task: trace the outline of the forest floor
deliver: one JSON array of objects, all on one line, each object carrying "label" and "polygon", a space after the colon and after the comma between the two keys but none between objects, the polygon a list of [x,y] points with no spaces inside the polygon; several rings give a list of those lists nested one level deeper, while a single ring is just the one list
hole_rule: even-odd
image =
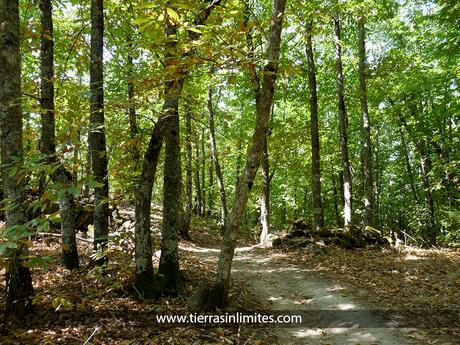
[{"label": "forest floor", "polygon": [[[105,274],[87,268],[91,249],[88,241],[79,241],[81,269],[69,272],[59,264],[60,247],[57,238],[41,238],[33,252],[54,258],[46,272],[39,268],[33,269],[33,278],[36,291],[36,313],[7,327],[0,336],[0,344],[222,344],[433,344],[452,345],[460,343],[460,333],[458,304],[460,300],[460,252],[451,250],[426,250],[410,248],[371,248],[348,251],[329,246],[320,254],[303,249],[286,251],[259,248],[246,238],[239,241],[233,267],[229,309],[221,312],[252,314],[256,312],[267,313],[305,312],[312,311],[320,316],[300,326],[284,327],[245,325],[172,325],[156,323],[155,314],[187,314],[187,298],[199,283],[213,280],[218,256],[219,238],[217,228],[204,223],[194,224],[191,233],[194,242],[180,241],[181,267],[187,280],[188,296],[155,300],[142,300],[129,293],[133,276],[132,248],[132,231],[122,231],[133,225],[125,221],[113,239],[109,267]],[[373,310],[382,308],[400,312],[403,319],[396,319],[393,314],[374,315]],[[407,317],[410,311],[411,327],[389,327]],[[154,233],[154,246],[159,249],[159,233]],[[154,226],[157,230],[161,217],[153,215]],[[159,252],[155,252],[154,264],[158,264]],[[443,327],[433,327],[434,322]],[[390,318],[392,323],[383,325]],[[332,324],[326,324],[332,316]]]}]

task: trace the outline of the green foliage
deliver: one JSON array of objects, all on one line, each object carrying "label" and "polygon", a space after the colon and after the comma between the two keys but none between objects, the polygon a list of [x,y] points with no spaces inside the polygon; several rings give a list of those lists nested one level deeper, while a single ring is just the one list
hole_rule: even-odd
[{"label": "green foliage", "polygon": [[[336,226],[335,208],[342,212],[339,182],[340,167],[335,77],[333,19],[340,12],[343,31],[342,40],[346,102],[349,114],[348,132],[350,157],[353,173],[356,222],[360,221],[364,203],[361,161],[361,129],[358,84],[358,20],[363,14],[366,19],[366,38],[368,97],[371,118],[376,206],[375,226],[389,232],[404,232],[416,238],[425,237],[427,216],[424,199],[429,192],[433,199],[437,233],[445,242],[458,241],[459,175],[459,131],[460,95],[458,87],[460,53],[458,30],[459,4],[448,0],[400,2],[396,0],[337,1],[337,5],[314,0],[298,6],[296,2],[289,2],[281,50],[280,67],[268,140],[270,169],[274,174],[271,183],[272,223],[275,229],[285,228],[295,218],[311,218],[309,111],[305,51],[306,22],[313,19],[313,39],[318,87],[323,201],[326,226]],[[216,136],[229,206],[233,200],[236,181],[242,170],[255,121],[255,101],[249,71],[253,66],[258,77],[263,65],[271,2],[267,0],[247,1],[226,0],[225,6],[216,8],[206,24],[198,27],[195,21],[200,10],[199,1],[107,0],[105,4],[105,113],[111,195],[117,198],[133,199],[144,153],[153,127],[162,112],[164,69],[164,17],[178,25],[178,52],[182,57],[173,63],[168,75],[180,66],[187,69],[188,75],[180,105],[180,115],[183,119],[186,102],[192,114],[193,133],[207,130],[207,89],[210,84],[215,88]],[[40,108],[38,103],[40,28],[38,6],[21,0],[23,82],[24,138],[25,156],[24,166],[9,166],[9,174],[27,181],[34,192],[45,179],[45,187],[39,198],[28,200],[34,212],[43,211],[65,192],[77,197],[86,196],[94,186],[87,148],[89,108],[89,1],[71,1],[54,2],[56,85],[56,119],[57,163],[51,164],[37,152],[40,133]],[[258,177],[242,224],[252,232],[257,227],[261,181]],[[76,180],[72,187],[50,182],[49,176],[63,165]],[[424,186],[420,168],[423,158],[420,152],[421,144],[432,163],[428,176],[429,186]],[[38,223],[29,223],[18,233],[33,233],[26,227],[45,230],[50,220],[57,221],[55,212]],[[131,137],[127,109],[134,106],[137,116],[138,135]],[[214,179],[212,216],[218,215],[219,199]],[[161,202],[161,183],[154,183],[154,201]],[[132,100],[128,100],[128,82],[133,85],[136,94]],[[206,175],[210,164],[209,150],[206,146]],[[5,249],[16,242],[6,239],[2,244]],[[162,169],[160,164],[156,180],[161,181]],[[199,144],[192,139],[193,154]],[[186,132],[182,121],[181,133]],[[183,165],[186,158],[182,149]]]}]

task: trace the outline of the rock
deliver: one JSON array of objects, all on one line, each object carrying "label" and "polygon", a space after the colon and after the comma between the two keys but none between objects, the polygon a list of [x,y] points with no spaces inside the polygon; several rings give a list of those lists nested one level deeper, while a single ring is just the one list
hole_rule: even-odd
[{"label": "rock", "polygon": [[284,237],[288,238],[305,237],[308,235],[303,231],[299,230],[296,230],[291,232]]},{"label": "rock", "polygon": [[303,219],[300,219],[293,221],[293,229],[296,230],[304,230],[311,231],[312,227],[311,225],[304,220]]}]

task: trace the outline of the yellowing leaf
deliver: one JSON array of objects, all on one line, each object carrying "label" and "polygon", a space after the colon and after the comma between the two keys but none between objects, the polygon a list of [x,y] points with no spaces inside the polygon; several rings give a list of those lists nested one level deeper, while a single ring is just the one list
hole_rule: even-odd
[{"label": "yellowing leaf", "polygon": [[179,22],[179,17],[178,13],[171,8],[166,8],[167,13],[170,18],[175,22]]}]

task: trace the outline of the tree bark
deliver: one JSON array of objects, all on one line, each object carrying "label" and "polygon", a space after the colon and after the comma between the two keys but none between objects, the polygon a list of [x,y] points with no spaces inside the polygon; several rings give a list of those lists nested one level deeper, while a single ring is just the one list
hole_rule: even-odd
[{"label": "tree bark", "polygon": [[185,135],[186,157],[186,188],[185,193],[186,203],[185,207],[184,228],[188,231],[190,227],[192,215],[193,202],[192,197],[192,183],[193,185],[192,176],[192,158],[193,160],[192,153],[191,135],[192,129],[191,123],[192,117],[191,110],[187,98],[185,101],[185,123],[186,131]]},{"label": "tree bark", "polygon": [[201,188],[202,194],[201,201],[202,199],[201,210],[201,215],[206,218],[206,163],[205,142],[205,129],[206,128],[202,127],[201,132]]},{"label": "tree bark", "polygon": [[212,86],[208,86],[208,119],[209,135],[211,147],[211,152],[212,160],[215,166],[216,178],[219,191],[220,200],[221,208],[221,225],[224,230],[226,226],[227,214],[227,201],[225,187],[220,163],[218,155],[215,133],[214,113],[213,100],[213,90]]},{"label": "tree bark", "polygon": [[[27,213],[24,203],[25,194],[24,187],[24,180],[18,180],[15,176],[10,174],[10,168],[15,164],[22,166],[23,158],[22,133],[21,86],[21,66],[20,43],[19,2],[15,0],[0,0],[0,117],[1,167],[4,198],[8,198],[10,204],[16,207],[7,207],[5,211],[5,220],[6,226],[15,235],[20,236],[20,227],[27,222]],[[6,313],[21,316],[33,309],[32,301],[34,294],[30,269],[23,265],[23,257],[28,254],[28,247],[21,242],[17,242],[17,248],[6,251],[9,262],[6,272]]]},{"label": "tree bark", "polygon": [[202,194],[201,187],[200,164],[200,148],[199,150],[200,135],[197,128],[195,137],[196,138],[195,147],[195,165],[194,178],[195,200],[195,206],[194,204],[195,213],[197,216],[201,216],[202,204]]},{"label": "tree bark", "polygon": [[165,97],[165,102],[163,106],[163,113],[167,115],[165,131],[165,153],[164,172],[163,195],[163,222],[161,230],[162,234],[161,249],[161,254],[159,268],[159,273],[165,277],[166,281],[166,291],[171,294],[181,294],[184,289],[184,283],[179,269],[178,248],[178,240],[180,228],[180,206],[181,190],[180,185],[181,181],[179,119],[178,106],[184,78],[169,72],[171,69],[170,65],[176,61],[177,56],[177,28],[175,23],[165,9],[165,30],[166,44],[165,48],[166,78],[164,95]]},{"label": "tree bark", "polygon": [[312,164],[311,168],[312,190],[313,214],[313,227],[317,232],[324,226],[323,205],[322,206],[321,185],[320,152],[319,128],[318,121],[318,110],[317,87],[314,54],[312,42],[312,35],[313,29],[311,19],[307,24],[307,33],[306,52],[308,71],[308,77],[310,93],[309,101],[310,105],[310,123]]},{"label": "tree bark", "polygon": [[132,34],[128,31],[126,39],[127,39],[127,46],[128,50],[127,59],[127,83],[128,105],[128,109],[127,109],[129,124],[130,133],[130,137],[134,142],[132,156],[136,164],[139,160],[140,156],[140,149],[137,141],[135,141],[137,136],[139,132],[138,127],[135,100],[135,87],[133,79],[134,77],[134,69],[133,54],[134,46]]},{"label": "tree bark", "polygon": [[214,199],[214,167],[212,159],[212,157],[211,156],[209,161],[208,168],[209,183],[208,196],[208,200],[207,217],[211,218],[213,217]]},{"label": "tree bark", "polygon": [[137,119],[136,109],[134,104],[135,90],[133,79],[134,75],[134,67],[132,51],[133,51],[133,45],[131,35],[128,35],[127,40],[128,38],[128,54],[127,58],[128,70],[128,81],[127,85],[128,91],[128,115],[131,139],[133,139],[137,136],[138,132]]},{"label": "tree bark", "polygon": [[260,209],[260,220],[262,228],[261,233],[259,237],[259,244],[264,245],[270,232],[270,172],[269,165],[268,152],[267,135],[265,135],[263,141],[263,151],[261,160],[262,174],[262,191]]},{"label": "tree bark", "polygon": [[[94,213],[94,251],[102,253],[107,245],[108,239],[108,222],[109,208],[108,199],[109,195],[108,172],[108,159],[106,147],[104,116],[104,87],[103,64],[103,39],[104,31],[103,0],[91,0],[91,41],[90,64],[90,88],[91,94],[90,103],[90,122],[89,145],[91,152],[92,170],[95,181],[99,184],[94,190],[94,200],[95,204]],[[93,261],[98,265],[105,263],[107,259],[101,257]]]},{"label": "tree bark", "polygon": [[[337,186],[340,182],[340,180],[338,176],[336,179],[335,173],[332,177],[333,181],[333,195],[334,207],[334,211],[336,222],[337,227],[343,227],[343,219],[344,218],[340,217],[339,206],[338,186]],[[336,181],[339,180],[339,182]]]},{"label": "tree bark", "polygon": [[362,125],[363,145],[362,157],[364,174],[364,210],[362,227],[364,228],[369,225],[373,226],[374,199],[373,174],[372,165],[371,129],[367,98],[366,71],[365,29],[365,17],[361,16],[359,20],[358,30],[359,32],[359,84]]},{"label": "tree bark", "polygon": [[404,157],[406,165],[406,167],[413,196],[417,204],[420,204],[418,194],[414,180],[411,163],[410,162],[409,153],[405,137],[402,129],[400,126],[399,131],[399,132],[403,149]]},{"label": "tree bark", "polygon": [[152,261],[152,246],[150,228],[150,213],[153,185],[159,158],[163,142],[164,132],[167,115],[163,114],[159,119],[153,129],[149,144],[144,156],[142,169],[135,192],[135,217],[136,221],[135,228],[135,258],[136,270],[135,285],[139,292],[145,297],[151,297],[159,295],[161,291],[155,278]]},{"label": "tree bark", "polygon": [[216,280],[203,306],[204,308],[215,307],[223,307],[228,305],[228,297],[230,282],[230,274],[236,239],[239,230],[241,218],[243,214],[255,176],[261,161],[263,152],[263,142],[267,132],[273,98],[275,83],[278,70],[278,62],[280,50],[281,33],[286,0],[274,0],[270,24],[270,29],[267,52],[267,63],[263,71],[263,82],[260,97],[256,109],[256,123],[250,148],[245,167],[241,176],[236,190],[231,213],[228,220],[227,226],[224,232],[218,264]]},{"label": "tree bark", "polygon": [[[54,45],[52,7],[51,0],[40,0],[41,20],[42,31],[41,38],[41,97],[40,101],[41,109],[41,121],[42,127],[41,132],[40,149],[41,153],[47,155],[47,163],[56,164],[55,114],[54,95]],[[59,199],[59,203],[61,219],[62,250],[63,262],[64,266],[68,269],[74,269],[79,267],[79,259],[76,241],[75,218],[76,217],[74,195],[68,192],[63,192]],[[73,186],[73,180],[71,174],[63,165],[59,165],[59,167],[51,176],[52,180],[57,183],[59,189],[65,189]]]},{"label": "tree bark", "polygon": [[339,14],[338,13],[334,19],[334,30],[336,38],[335,47],[336,73],[336,82],[338,106],[339,118],[339,130],[341,153],[341,162],[343,173],[343,186],[344,208],[344,225],[346,226],[352,222],[352,181],[351,168],[349,159],[347,131],[348,123],[347,113],[344,96],[344,84],[342,60],[341,33],[341,26]]},{"label": "tree bark", "polygon": [[[259,238],[259,244],[264,245],[270,230],[270,179],[269,170],[268,149],[267,140],[268,130],[263,141],[263,150],[261,159],[262,173],[262,191],[260,199],[260,214],[261,232]],[[256,106],[259,107],[261,94],[260,80],[254,59],[255,53],[254,39],[252,33],[252,28],[248,27],[248,24],[251,12],[250,3],[246,1],[245,5],[244,20],[244,25],[246,29],[246,38],[249,50],[248,55],[249,61],[248,66],[248,70],[253,90]],[[273,106],[270,110],[272,115]]]},{"label": "tree bark", "polygon": [[[176,294],[181,292],[183,288],[182,276],[180,276],[177,252],[179,227],[178,213],[180,194],[180,166],[178,138],[178,102],[187,73],[187,67],[177,65],[177,58],[181,58],[176,53],[176,29],[165,12],[165,35],[169,38],[165,45],[165,77],[163,113],[154,127],[144,159],[142,171],[139,179],[136,197],[136,288],[141,287],[147,295],[157,295],[164,292]],[[156,279],[153,271],[150,226],[150,209],[152,188],[159,156],[163,140],[167,141],[165,164],[165,179],[164,184],[169,186],[164,190],[164,198],[162,236],[161,253],[159,273],[164,275],[164,279]],[[195,24],[203,25],[214,7],[220,4],[219,0],[213,2],[211,6],[206,6],[199,14]],[[201,34],[194,32],[188,33],[190,39],[197,40]],[[175,182],[179,182],[176,187],[170,185]],[[166,175],[175,168],[170,177]],[[171,196],[172,200],[167,200],[166,195]]]},{"label": "tree bark", "polygon": [[431,191],[431,186],[430,181],[429,174],[432,168],[432,163],[431,159],[429,155],[426,151],[425,144],[420,140],[417,144],[421,160],[420,161],[420,169],[422,176],[422,183],[424,190],[424,198],[425,208],[428,216],[427,222],[426,237],[429,244],[436,245],[437,235],[435,217],[434,204],[433,197]]}]

